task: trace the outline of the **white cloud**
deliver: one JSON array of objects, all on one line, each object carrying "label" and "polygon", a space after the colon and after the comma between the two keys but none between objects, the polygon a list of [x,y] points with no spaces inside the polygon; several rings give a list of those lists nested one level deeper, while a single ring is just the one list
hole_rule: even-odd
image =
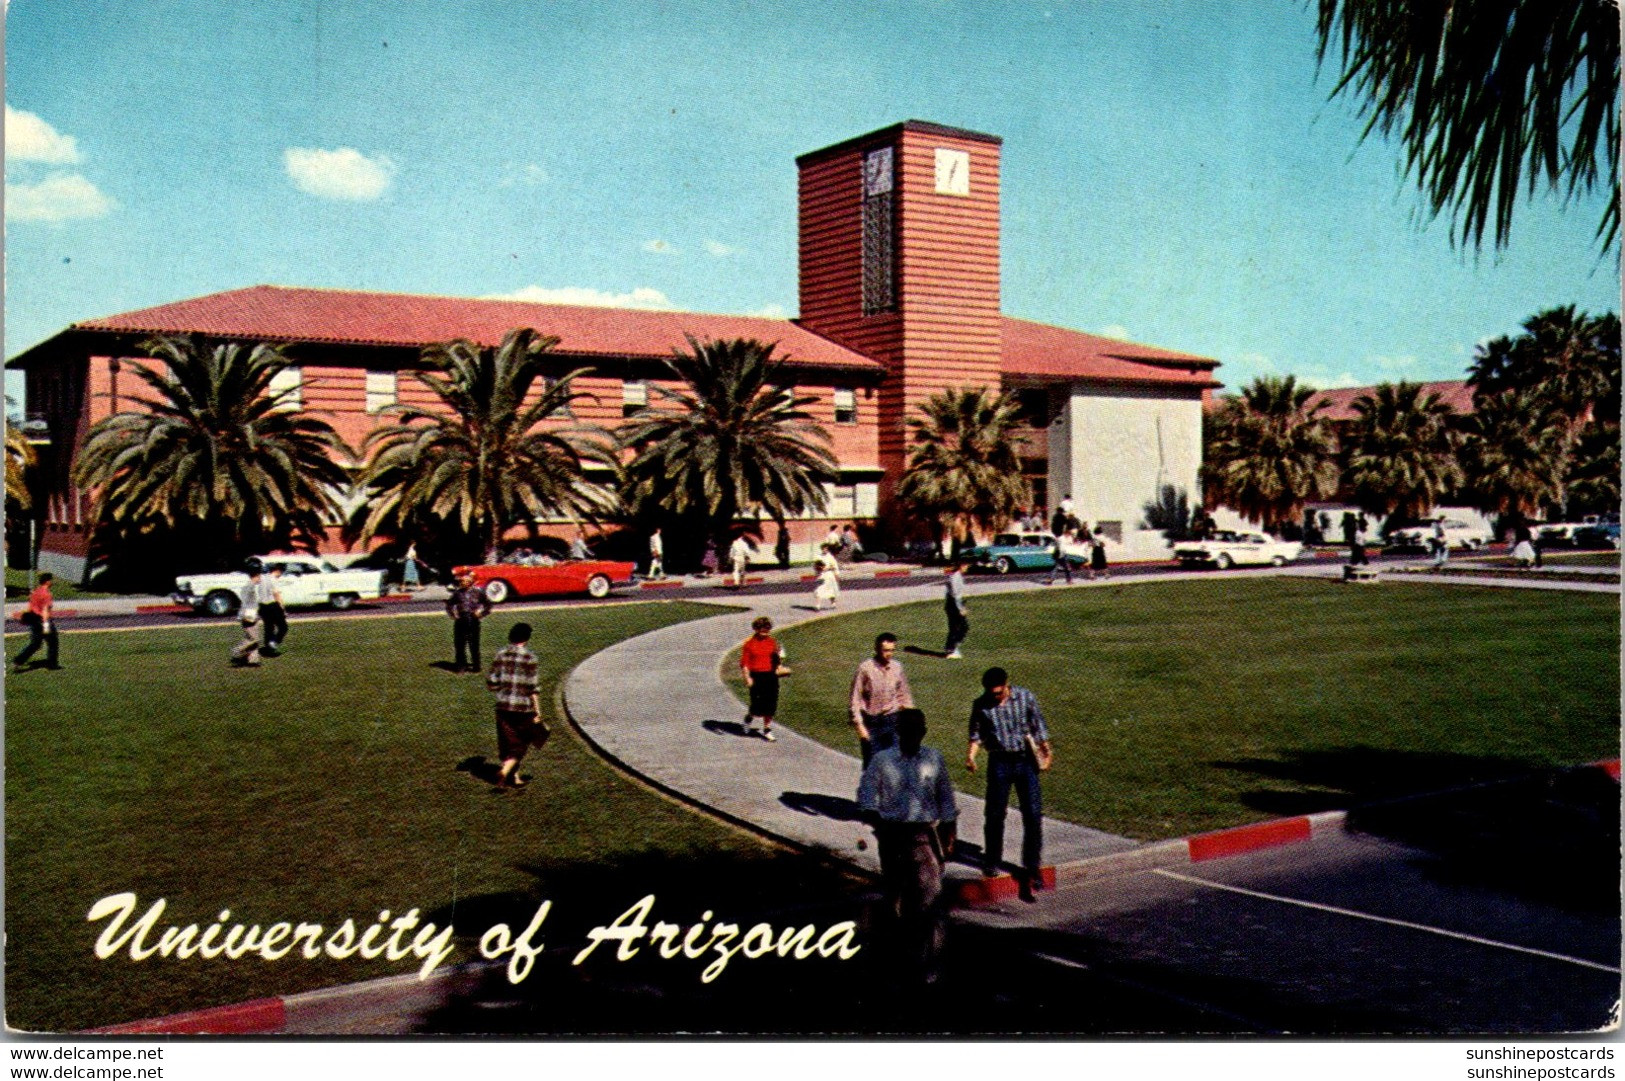
[{"label": "white cloud", "polygon": [[7,161],[36,162],[59,165],[76,164],[82,161],[75,138],[58,132],[48,123],[35,114],[14,108],[7,103],[4,114],[5,132],[4,148]]},{"label": "white cloud", "polygon": [[481,299],[527,301],[525,302],[606,307],[617,307],[656,310],[675,310],[675,306],[663,292],[649,287],[637,287],[626,293],[610,293],[588,287],[569,286],[557,288],[530,285],[509,293],[489,295]]},{"label": "white cloud", "polygon": [[642,250],[651,254],[664,255],[675,255],[680,254],[679,250],[664,239],[655,238],[645,242],[642,246]]},{"label": "white cloud", "polygon": [[1121,340],[1128,340],[1131,336],[1127,328],[1119,324],[1111,324],[1099,329],[1098,334],[1104,337]]},{"label": "white cloud", "polygon": [[740,249],[711,239],[706,239],[703,243],[706,252],[713,257],[723,258],[739,254]]},{"label": "white cloud", "polygon": [[508,188],[516,185],[531,186],[537,186],[550,182],[552,177],[543,166],[535,163],[528,163],[517,167],[511,167],[508,173],[499,182],[500,187]]},{"label": "white cloud", "polygon": [[1382,356],[1367,357],[1367,363],[1373,364],[1385,371],[1403,371],[1419,365],[1419,359],[1414,356],[1400,356],[1396,357]]},{"label": "white cloud", "polygon": [[110,212],[116,204],[85,177],[76,173],[55,173],[36,183],[6,183],[4,188],[5,198],[5,218],[17,221],[42,221],[56,223],[77,219],[101,217]]},{"label": "white cloud", "polygon": [[385,155],[369,158],[353,148],[343,147],[333,150],[314,148],[289,147],[284,152],[285,169],[296,187],[305,193],[323,198],[351,201],[370,201],[379,198],[389,186],[396,170],[394,161]]},{"label": "white cloud", "polygon": [[749,316],[776,319],[784,319],[788,317],[786,309],[781,304],[771,303],[758,309],[745,313]]}]

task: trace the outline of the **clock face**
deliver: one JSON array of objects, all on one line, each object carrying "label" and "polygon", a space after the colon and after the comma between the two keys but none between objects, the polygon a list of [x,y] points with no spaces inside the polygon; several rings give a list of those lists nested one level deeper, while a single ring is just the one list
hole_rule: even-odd
[{"label": "clock face", "polygon": [[891,147],[883,147],[867,154],[864,159],[864,173],[865,195],[876,195],[889,193],[893,186],[893,153]]},{"label": "clock face", "polygon": [[969,195],[970,165],[968,151],[945,148],[936,148],[935,153],[935,191],[942,194]]}]

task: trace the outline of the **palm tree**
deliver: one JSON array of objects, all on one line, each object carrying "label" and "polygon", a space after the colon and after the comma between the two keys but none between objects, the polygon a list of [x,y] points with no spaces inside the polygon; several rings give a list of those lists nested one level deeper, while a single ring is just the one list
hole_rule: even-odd
[{"label": "palm tree", "polygon": [[1571,435],[1594,415],[1616,420],[1619,410],[1621,356],[1620,321],[1613,312],[1595,318],[1570,306],[1545,310],[1526,320],[1518,338],[1499,337],[1480,346],[1470,367],[1468,382],[1476,394],[1496,394],[1511,389],[1537,392],[1565,418]]},{"label": "palm tree", "polygon": [[559,340],[524,327],[510,332],[495,350],[460,338],[426,348],[421,359],[430,370],[412,374],[440,400],[441,411],[400,404],[388,408],[395,422],[371,431],[362,446],[367,459],[356,480],[365,500],[350,520],[350,533],[364,543],[379,535],[418,539],[460,535],[465,554],[477,558],[496,547],[507,529],[522,523],[535,530],[536,521],[550,517],[593,518],[607,509],[611,501],[603,487],[585,482],[584,463],[612,464],[609,448],[589,430],[542,426],[569,416],[571,403],[585,396],[572,388],[585,369],[574,370],[536,393],[547,355]]},{"label": "palm tree", "polygon": [[5,484],[6,500],[21,510],[29,510],[32,502],[28,484],[28,472],[35,465],[36,455],[15,417],[7,417],[5,432],[5,459],[6,463]]},{"label": "palm tree", "polygon": [[144,541],[174,546],[164,537],[197,541],[217,564],[257,551],[296,545],[313,549],[328,523],[338,520],[338,494],[348,488],[347,447],[328,423],[289,407],[292,390],[271,392],[271,380],[291,363],[276,346],[229,343],[209,347],[189,336],[155,338],[142,344],[143,352],[164,363],[161,369],[134,362],[130,368],[153,394],[137,401],[142,409],[114,414],[92,426],[72,472],[75,485],[95,492],[94,519],[101,548]]},{"label": "palm tree", "polygon": [[619,442],[633,454],[623,471],[622,500],[635,515],[672,516],[703,521],[704,532],[722,549],[735,522],[742,514],[762,512],[777,520],[823,510],[827,499],[824,486],[839,479],[838,465],[830,449],[830,436],[805,409],[817,398],[796,395],[781,374],[785,358],[774,358],[774,345],[748,339],[699,341],[689,336],[687,353],[679,351],[664,363],[681,382],[679,389],[653,388],[662,402],[618,430]]},{"label": "palm tree", "polygon": [[1593,422],[1582,430],[1574,446],[1563,485],[1570,512],[1619,512],[1621,499],[1621,424]]},{"label": "palm tree", "polygon": [[1451,424],[1456,412],[1435,393],[1424,395],[1420,383],[1380,384],[1373,393],[1358,396],[1352,404],[1358,415],[1353,424],[1345,480],[1361,508],[1376,515],[1422,518],[1465,479],[1455,454],[1461,437]]},{"label": "palm tree", "polygon": [[1259,377],[1238,396],[1228,399],[1204,420],[1204,498],[1210,507],[1223,504],[1272,530],[1298,519],[1305,501],[1334,495],[1339,483],[1336,439],[1328,420],[1320,415],[1321,403],[1310,404],[1318,393],[1311,387],[1298,385],[1294,377]]},{"label": "palm tree", "polygon": [[954,539],[969,538],[973,530],[992,532],[1033,501],[1030,487],[1022,471],[1017,448],[1026,441],[1013,433],[1023,425],[1021,402],[1011,393],[1000,394],[982,388],[946,389],[920,404],[917,415],[907,419],[911,442],[908,464],[895,492],[897,500],[915,517],[949,533]]},{"label": "palm tree", "polygon": [[1492,214],[1495,245],[1506,245],[1521,187],[1532,193],[1542,183],[1571,197],[1600,187],[1610,192],[1597,233],[1602,250],[1610,249],[1619,229],[1618,132],[1619,6],[1594,0],[1459,0],[1424,4],[1406,0],[1318,0],[1319,57],[1323,62],[1336,44],[1344,63],[1332,96],[1346,93],[1360,100],[1368,120],[1366,131],[1400,138],[1407,172],[1415,176],[1434,215],[1451,211],[1455,235],[1480,247]]},{"label": "palm tree", "polygon": [[1523,518],[1538,517],[1542,507],[1562,501],[1564,472],[1567,461],[1566,438],[1550,404],[1532,391],[1509,390],[1475,398],[1475,411],[1462,422],[1466,438],[1461,452],[1469,492],[1481,510]]}]

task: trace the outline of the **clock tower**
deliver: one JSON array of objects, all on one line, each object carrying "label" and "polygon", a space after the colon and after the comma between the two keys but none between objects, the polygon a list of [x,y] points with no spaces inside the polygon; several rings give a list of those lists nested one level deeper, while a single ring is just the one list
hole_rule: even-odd
[{"label": "clock tower", "polygon": [[894,485],[906,461],[906,420],[927,397],[950,387],[1001,389],[999,137],[918,121],[907,121],[799,157],[800,325],[884,364],[889,371],[879,389],[879,456],[884,473],[883,496]]}]

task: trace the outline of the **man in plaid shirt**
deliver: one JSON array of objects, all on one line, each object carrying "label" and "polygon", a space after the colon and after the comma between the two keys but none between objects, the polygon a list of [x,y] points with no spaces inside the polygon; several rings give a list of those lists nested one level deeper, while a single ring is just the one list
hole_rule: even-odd
[{"label": "man in plaid shirt", "polygon": [[550,736],[550,727],[540,718],[537,700],[537,658],[527,645],[533,631],[528,623],[517,623],[508,633],[509,644],[493,658],[486,681],[488,689],[496,694],[495,710],[499,756],[502,762],[497,781],[499,790],[516,789],[529,783],[516,772],[520,762],[530,747],[540,748]]},{"label": "man in plaid shirt", "polygon": [[1033,891],[1041,888],[1042,806],[1039,773],[1050,769],[1053,759],[1046,722],[1030,689],[1010,685],[1008,673],[999,666],[986,670],[982,678],[984,693],[972,705],[966,763],[967,771],[976,772],[978,750],[988,751],[988,779],[984,810],[983,875],[996,876],[1003,852],[1004,824],[1011,788],[1015,789],[1023,823],[1022,870],[1019,880],[1019,895],[1024,902],[1034,902]]}]

